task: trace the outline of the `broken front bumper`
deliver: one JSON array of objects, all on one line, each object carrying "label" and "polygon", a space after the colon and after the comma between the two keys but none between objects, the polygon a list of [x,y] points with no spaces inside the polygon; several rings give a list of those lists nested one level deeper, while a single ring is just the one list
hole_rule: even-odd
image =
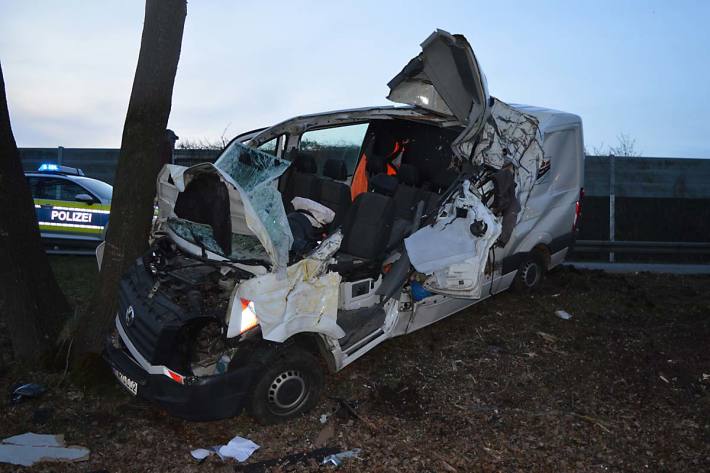
[{"label": "broken front bumper", "polygon": [[132,393],[133,389],[126,384],[134,382],[137,396],[156,402],[173,415],[189,420],[206,421],[226,418],[238,415],[246,405],[253,378],[257,371],[257,367],[247,366],[231,371],[225,374],[188,379],[183,385],[162,374],[151,374],[138,364],[125,347],[118,348],[108,340],[103,353],[104,358],[114,370],[128,380],[120,379]]}]

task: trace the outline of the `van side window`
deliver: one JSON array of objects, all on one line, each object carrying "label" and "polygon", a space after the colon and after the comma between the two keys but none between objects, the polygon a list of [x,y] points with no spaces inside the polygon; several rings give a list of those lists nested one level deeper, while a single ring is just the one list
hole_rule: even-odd
[{"label": "van side window", "polygon": [[257,147],[258,150],[275,156],[282,156],[284,151],[288,135],[286,134],[282,134],[268,141]]},{"label": "van side window", "polygon": [[276,156],[278,137],[275,138],[265,143],[256,148],[260,151]]},{"label": "van side window", "polygon": [[367,123],[358,124],[318,129],[305,132],[300,139],[299,150],[307,153],[315,158],[317,165],[317,174],[322,176],[325,162],[329,159],[339,159],[344,161],[347,169],[348,176],[353,176],[359,156],[359,152],[368,127]]}]

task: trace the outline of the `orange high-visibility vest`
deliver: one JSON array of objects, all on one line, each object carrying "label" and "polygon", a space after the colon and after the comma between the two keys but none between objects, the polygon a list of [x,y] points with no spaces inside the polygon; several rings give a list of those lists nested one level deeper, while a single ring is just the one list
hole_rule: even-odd
[{"label": "orange high-visibility vest", "polygon": [[361,159],[356,168],[351,184],[351,199],[354,201],[357,196],[363,192],[367,192],[368,188],[368,180],[366,170],[367,157],[364,153]]},{"label": "orange high-visibility vest", "polygon": [[[357,196],[362,193],[368,191],[368,178],[366,170],[367,158],[366,154],[363,154],[361,159],[356,168],[351,184],[351,199],[354,201]],[[397,167],[387,161],[386,170],[387,175],[396,176],[398,171]],[[388,160],[397,154],[402,148],[399,142],[395,142],[394,150],[385,158]]]}]

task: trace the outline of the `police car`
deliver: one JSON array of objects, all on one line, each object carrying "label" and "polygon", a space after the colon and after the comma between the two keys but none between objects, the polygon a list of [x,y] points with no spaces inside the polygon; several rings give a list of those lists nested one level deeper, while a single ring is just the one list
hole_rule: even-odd
[{"label": "police car", "polygon": [[81,169],[49,163],[41,164],[37,171],[25,173],[32,192],[37,219],[43,240],[50,249],[83,249],[91,251],[104,239],[108,223],[113,187],[105,182],[85,176]]}]

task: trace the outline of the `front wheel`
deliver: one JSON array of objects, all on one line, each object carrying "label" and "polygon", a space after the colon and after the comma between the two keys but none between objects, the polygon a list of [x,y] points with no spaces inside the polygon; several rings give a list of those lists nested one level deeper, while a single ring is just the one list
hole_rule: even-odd
[{"label": "front wheel", "polygon": [[285,421],[311,410],[318,403],[324,382],[324,375],[318,359],[309,353],[298,348],[288,348],[274,357],[271,361],[266,361],[262,374],[256,379],[249,405],[249,413],[258,421],[263,424],[273,424]]},{"label": "front wheel", "polygon": [[521,291],[530,291],[536,289],[542,281],[544,274],[545,267],[542,257],[536,253],[530,253],[523,261],[518,269],[513,285],[516,290]]}]

